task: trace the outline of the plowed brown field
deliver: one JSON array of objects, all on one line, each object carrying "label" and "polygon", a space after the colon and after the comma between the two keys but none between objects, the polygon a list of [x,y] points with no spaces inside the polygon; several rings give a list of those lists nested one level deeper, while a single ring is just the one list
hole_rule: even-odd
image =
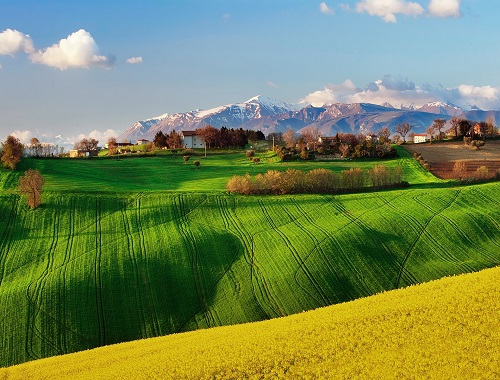
[{"label": "plowed brown field", "polygon": [[453,168],[456,161],[461,160],[466,161],[467,177],[474,177],[478,166],[487,166],[489,174],[492,178],[500,168],[500,141],[497,140],[493,141],[486,141],[486,145],[478,150],[474,150],[465,145],[461,142],[456,142],[427,144],[429,143],[405,145],[406,149],[413,154],[415,152],[421,153],[424,159],[428,161],[431,165],[431,172],[436,176],[443,179],[453,179]]}]

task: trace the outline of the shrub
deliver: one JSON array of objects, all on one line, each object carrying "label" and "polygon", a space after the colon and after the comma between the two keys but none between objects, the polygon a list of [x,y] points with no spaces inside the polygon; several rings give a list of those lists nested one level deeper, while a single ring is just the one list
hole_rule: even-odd
[{"label": "shrub", "polygon": [[257,164],[260,162],[260,158],[256,157],[254,157],[253,160],[254,163]]},{"label": "shrub", "polygon": [[255,154],[255,150],[251,149],[252,150],[247,150],[246,153],[246,157],[250,159],[252,159],[253,158]]},{"label": "shrub", "polygon": [[195,160],[194,163],[195,166],[198,167],[200,166],[200,161],[199,160]]},{"label": "shrub", "polygon": [[481,166],[476,169],[476,175],[477,179],[487,179],[489,176],[489,172],[487,167],[485,166]]},{"label": "shrub", "polygon": [[466,162],[462,160],[458,160],[460,161],[456,161],[453,168],[453,173],[454,177],[460,181],[464,179],[467,173]]},{"label": "shrub", "polygon": [[184,163],[187,163],[189,161],[190,157],[189,155],[184,155],[183,157]]}]

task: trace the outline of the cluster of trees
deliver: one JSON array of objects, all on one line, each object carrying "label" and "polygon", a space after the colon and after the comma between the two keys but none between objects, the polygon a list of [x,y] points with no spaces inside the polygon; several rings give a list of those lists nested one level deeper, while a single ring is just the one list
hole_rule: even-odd
[{"label": "cluster of trees", "polygon": [[300,137],[297,137],[291,129],[284,133],[282,137],[285,146],[276,145],[275,150],[279,158],[283,161],[289,161],[314,157],[314,152],[323,155],[339,154],[345,158],[359,158],[370,157],[387,158],[396,157],[396,150],[390,146],[390,131],[387,127],[383,127],[377,134],[368,135],[360,134],[356,135],[348,133],[337,133],[334,138],[324,139],[319,143],[319,134],[316,128],[306,128]]},{"label": "cluster of trees", "polygon": [[[249,140],[264,140],[265,138],[264,134],[260,131],[254,131],[239,129],[229,129],[225,127],[218,129],[207,124],[205,127],[197,129],[196,133],[204,141],[208,148],[244,148]],[[156,148],[164,148],[177,149],[182,147],[182,136],[174,130],[168,134],[165,134],[161,131],[157,132],[153,141]]]},{"label": "cluster of trees", "polygon": [[169,133],[170,134],[165,134],[161,131],[157,132],[153,141],[154,146],[158,148],[165,148],[178,149],[182,147],[182,136],[174,130]]},{"label": "cluster of trees", "polygon": [[195,131],[205,142],[209,148],[243,148],[247,145],[249,141],[264,140],[265,136],[261,131],[245,130],[241,128],[237,129],[229,129],[223,126],[219,129],[213,127],[209,125],[206,126]]},{"label": "cluster of trees", "polygon": [[25,148],[25,153],[30,156],[35,157],[47,157],[62,156],[64,153],[64,147],[60,147],[56,145],[48,143],[41,143],[38,138],[34,137],[30,139],[30,143]]},{"label": "cluster of trees", "polygon": [[74,149],[83,151],[88,152],[98,149],[98,145],[99,141],[93,138],[90,139],[84,138],[83,139],[74,144]]},{"label": "cluster of trees", "polygon": [[475,140],[489,138],[493,138],[499,136],[498,128],[494,124],[494,120],[490,117],[487,121],[475,122],[474,121],[457,117],[452,117],[449,122],[450,126],[447,130],[444,130],[446,123],[446,119],[435,119],[432,125],[427,128],[426,133],[435,139],[440,140],[447,136],[454,138],[466,137],[472,140]]},{"label": "cluster of trees", "polygon": [[305,193],[336,193],[353,191],[369,187],[382,188],[407,186],[408,184],[402,181],[402,170],[400,166],[391,169],[383,165],[376,165],[370,170],[365,171],[359,168],[352,168],[348,170],[344,170],[340,173],[336,173],[330,170],[321,168],[306,172],[294,169],[289,169],[285,171],[270,170],[263,174],[259,174],[252,178],[249,174],[243,176],[234,176],[226,183],[226,189],[231,193],[235,193],[248,195],[253,194],[282,194]]}]

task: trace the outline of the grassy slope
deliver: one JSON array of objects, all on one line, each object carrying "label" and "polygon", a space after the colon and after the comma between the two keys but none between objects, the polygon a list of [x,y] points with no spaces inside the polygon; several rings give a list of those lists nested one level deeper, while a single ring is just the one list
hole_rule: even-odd
[{"label": "grassy slope", "polygon": [[474,271],[500,264],[499,210],[497,197],[500,183],[491,183],[478,186],[455,188],[404,190],[337,196],[242,197],[221,194],[133,193],[76,195],[53,193],[47,195],[41,208],[31,212],[13,195],[0,196],[0,253],[0,329],[2,340],[0,363],[4,365],[119,342],[206,327],[260,320],[294,313],[452,274]]},{"label": "grassy slope", "polygon": [[[202,192],[225,191],[225,183],[234,175],[256,174],[265,172],[270,169],[285,170],[289,167],[304,170],[322,167],[338,171],[356,167],[367,169],[381,162],[380,160],[282,163],[278,162],[275,155],[267,153],[257,154],[262,160],[257,166],[246,158],[244,153],[236,154],[210,155],[206,158],[193,156],[188,164],[184,164],[181,154],[168,156],[162,155],[150,157],[118,159],[55,159],[25,160],[19,171],[12,173],[0,169],[0,191],[12,189],[17,185],[19,175],[28,168],[38,168],[46,180],[45,192],[112,192],[171,191],[181,192],[190,191]],[[418,164],[404,149],[400,149],[403,158],[383,161],[387,166],[393,167],[399,164],[403,166],[406,179],[412,184],[443,183],[420,168]],[[198,169],[192,164],[196,158],[202,163]]]},{"label": "grassy slope", "polygon": [[47,180],[44,203],[40,209],[30,212],[13,192],[19,173],[0,171],[0,241],[0,335],[0,366],[107,344],[205,327],[253,321],[290,314],[452,274],[478,270],[500,264],[498,183],[455,189],[426,173],[409,157],[386,161],[389,166],[402,164],[409,182],[419,184],[415,189],[339,196],[249,197],[230,196],[221,192],[230,175],[291,167],[309,169],[319,166],[340,170],[355,166],[368,167],[378,162],[277,163],[274,156],[261,154],[262,164],[252,165],[241,153],[202,158],[202,166],[184,165],[181,157],[157,157],[114,160],[27,160],[22,167],[38,167]]},{"label": "grassy slope", "polygon": [[497,378],[500,372],[500,326],[498,322],[498,305],[500,301],[500,267],[476,273],[449,278],[284,318],[249,324],[205,330],[127,343],[59,357],[54,357],[0,370],[0,379],[88,379],[167,378],[184,379],[283,378],[364,378],[369,379],[412,378]]}]

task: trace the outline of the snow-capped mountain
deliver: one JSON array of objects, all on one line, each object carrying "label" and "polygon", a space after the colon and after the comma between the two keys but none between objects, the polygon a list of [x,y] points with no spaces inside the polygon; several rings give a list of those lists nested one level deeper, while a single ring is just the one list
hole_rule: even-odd
[{"label": "snow-capped mountain", "polygon": [[428,103],[417,109],[413,105],[396,108],[390,104],[378,105],[366,103],[358,103],[346,104],[340,103],[316,107],[306,104],[291,104],[259,95],[241,103],[229,104],[205,110],[199,110],[162,116],[138,122],[133,125],[118,137],[119,141],[128,140],[134,142],[141,138],[153,140],[158,131],[168,134],[173,130],[180,131],[191,131],[209,125],[218,128],[224,126],[228,128],[239,128],[251,130],[259,130],[267,134],[273,132],[284,132],[290,128],[299,133],[304,128],[309,126],[318,128],[324,136],[332,135],[338,132],[351,133],[361,132],[366,133],[375,132],[383,127],[387,127],[394,132],[398,123],[407,122],[413,126],[412,131],[416,133],[424,132],[437,118],[443,118],[447,120],[454,116],[469,118],[478,122],[479,115],[486,115],[487,111],[476,111],[477,115],[472,115],[472,111],[465,112],[462,108],[449,103],[435,102]]},{"label": "snow-capped mountain", "polygon": [[161,121],[168,117],[168,114],[164,114],[159,116],[136,122],[130,127],[125,131],[127,132],[122,134],[118,137],[118,141],[130,141],[129,135],[132,136],[137,136],[136,140],[140,138],[146,134],[150,128],[157,124]]},{"label": "snow-capped mountain", "polygon": [[460,107],[450,103],[438,102],[431,102],[423,105],[423,106],[417,109],[420,111],[427,112],[437,114],[451,116],[457,116],[464,113],[466,111]]},{"label": "snow-capped mountain", "polygon": [[168,134],[173,130],[193,130],[203,127],[208,124],[218,128],[224,126],[228,128],[239,128],[248,123],[255,120],[281,115],[300,110],[304,105],[291,104],[259,95],[252,98],[242,103],[237,103],[221,106],[206,110],[198,110],[182,113],[167,115],[155,123],[152,118],[151,123],[146,126],[145,122],[137,122],[118,137],[120,141],[125,140],[135,141],[140,138],[153,140],[158,130]]}]

